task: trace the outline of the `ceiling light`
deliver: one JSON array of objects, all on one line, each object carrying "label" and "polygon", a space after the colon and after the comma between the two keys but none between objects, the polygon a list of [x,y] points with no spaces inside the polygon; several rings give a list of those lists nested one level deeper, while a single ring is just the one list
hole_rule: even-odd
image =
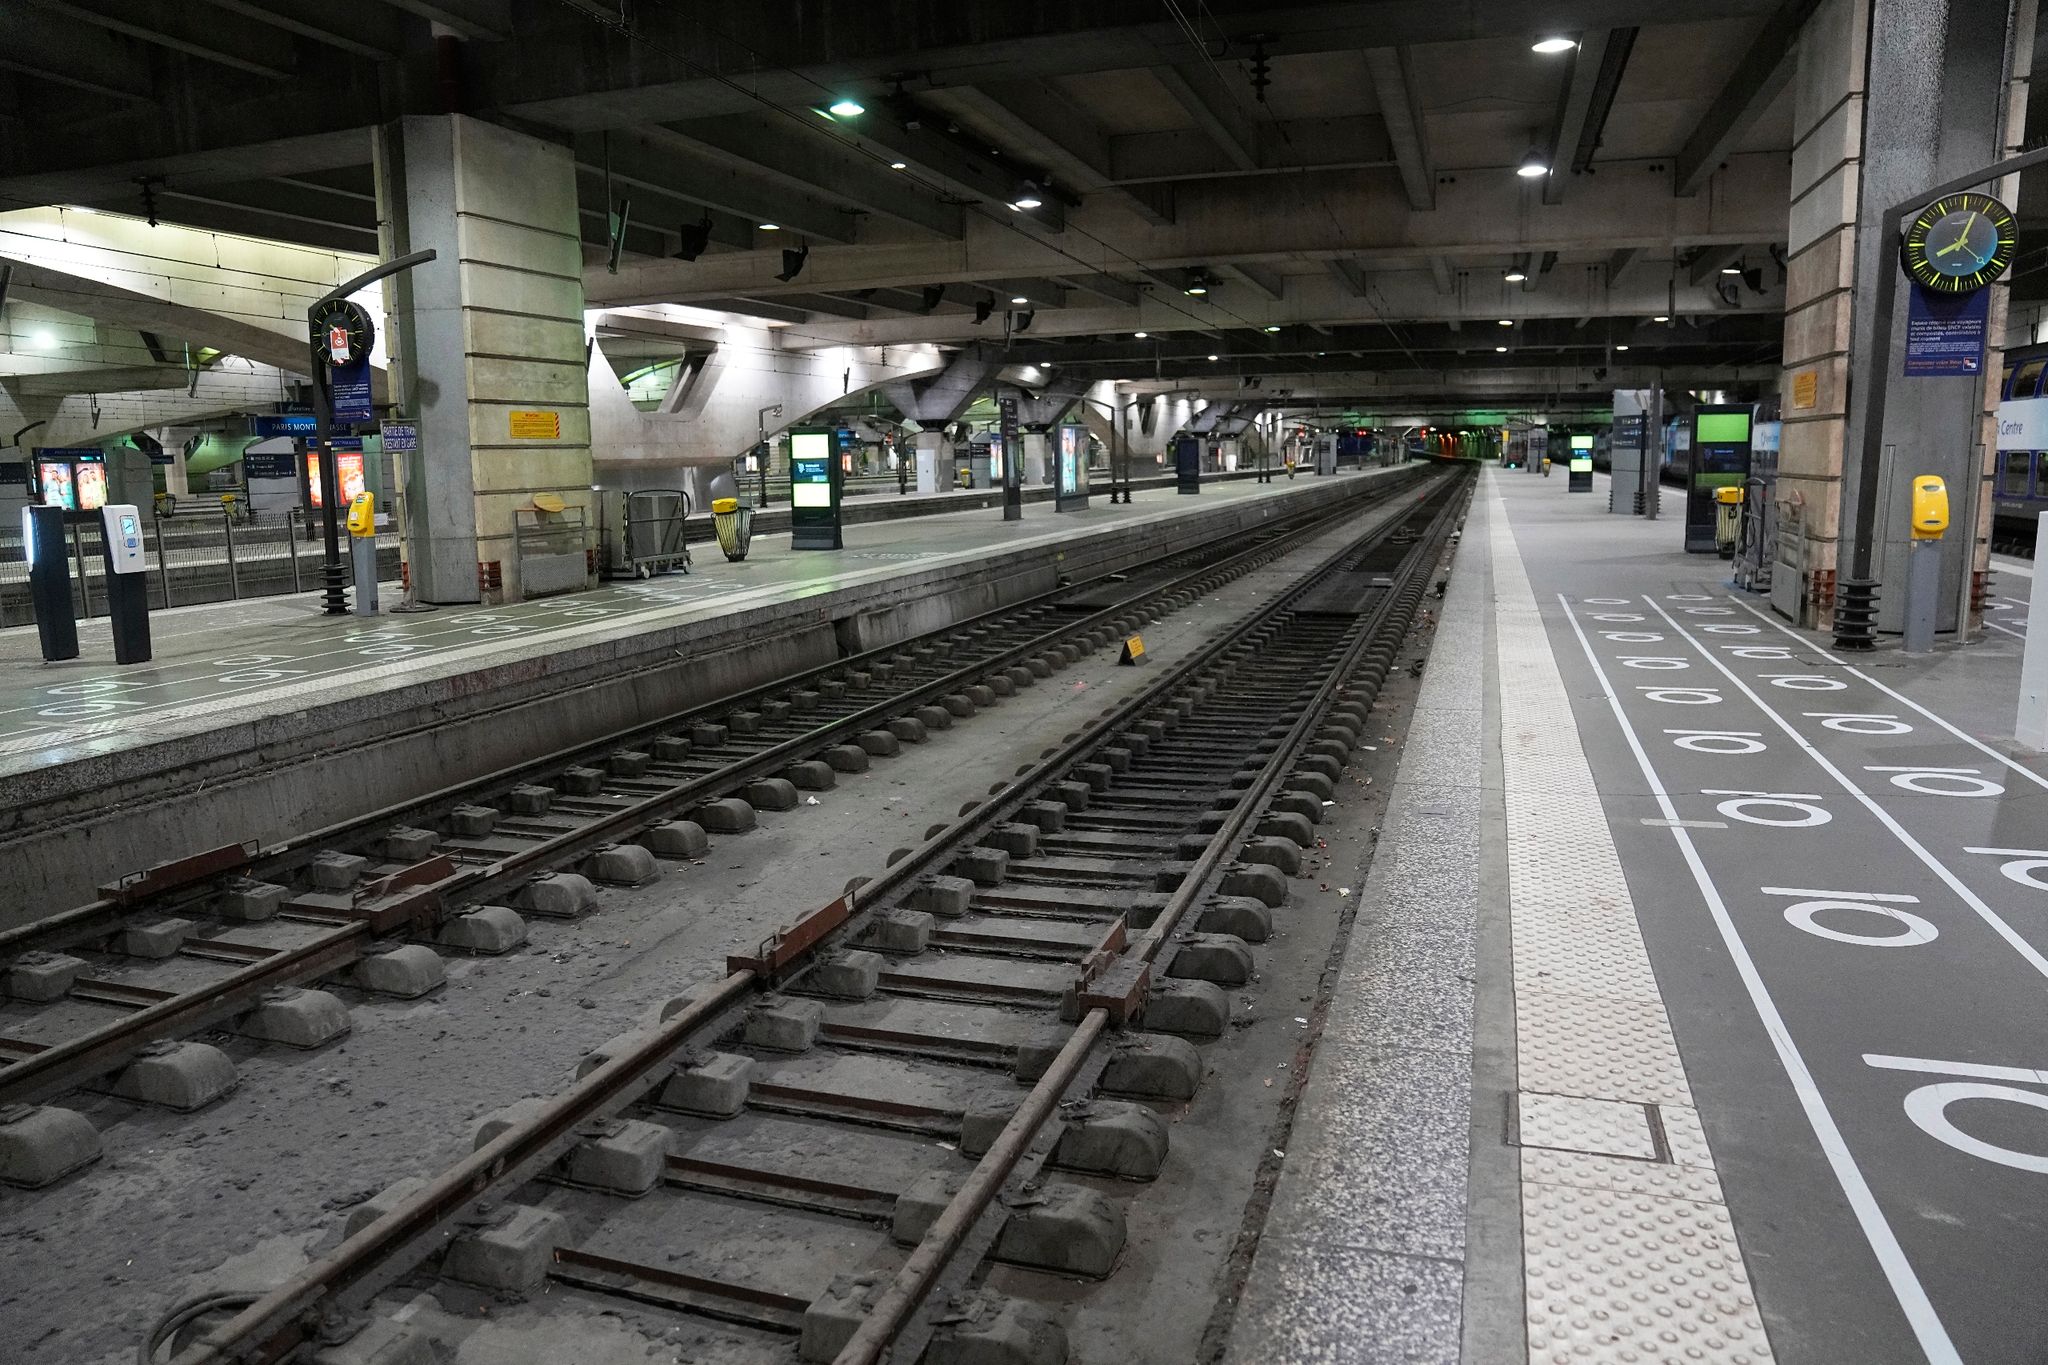
[{"label": "ceiling light", "polygon": [[1522,283],[1528,278],[1525,273],[1519,270],[1511,269],[1503,275],[1504,282],[1511,283]]},{"label": "ceiling light", "polygon": [[1219,356],[1215,354],[1210,354],[1207,358],[1209,361],[1214,362],[1218,360]]},{"label": "ceiling light", "polygon": [[1041,207],[1043,201],[1034,196],[1026,195],[1013,202],[1010,207],[1019,210],[1029,210]]},{"label": "ceiling light", "polygon": [[1516,169],[1517,176],[1527,179],[1539,178],[1550,174],[1550,169],[1540,150],[1533,148],[1522,159]]},{"label": "ceiling light", "polygon": [[1148,333],[1144,331],[1138,331],[1133,334],[1136,339],[1144,339],[1148,337]]},{"label": "ceiling light", "polygon": [[1579,45],[1576,41],[1565,37],[1554,36],[1542,39],[1532,45],[1532,52],[1544,55],[1554,55],[1573,50]]},{"label": "ceiling light", "polygon": [[772,222],[763,222],[758,225],[758,229],[764,231],[775,231],[780,230],[780,225]]},{"label": "ceiling light", "polygon": [[907,163],[900,161],[895,161],[890,163],[890,169],[900,171],[907,169]]},{"label": "ceiling light", "polygon": [[1030,301],[1023,295],[1011,296],[1010,302],[1013,304],[1024,304]]},{"label": "ceiling light", "polygon": [[50,331],[46,329],[37,331],[31,336],[32,344],[38,348],[47,349],[56,346],[56,336]]},{"label": "ceiling light", "polygon": [[1614,348],[1617,352],[1628,351],[1631,347],[1626,343],[1617,343]]},{"label": "ceiling light", "polygon": [[1282,329],[1277,325],[1269,325],[1264,328],[1264,331],[1270,334],[1277,333]]},{"label": "ceiling light", "polygon": [[828,107],[829,113],[836,117],[843,118],[848,118],[860,116],[865,112],[865,107],[855,100],[850,98],[841,98]]},{"label": "ceiling light", "polygon": [[1738,276],[1742,274],[1743,270],[1741,264],[1732,264],[1721,267],[1720,273],[1725,276]]},{"label": "ceiling light", "polygon": [[1504,318],[1499,320],[1498,325],[1505,327],[1510,327],[1514,325],[1513,319]]},{"label": "ceiling light", "polygon": [[1504,345],[1495,347],[1496,352],[1504,354],[1508,352],[1509,348]]},{"label": "ceiling light", "polygon": [[1670,317],[1667,315],[1655,315],[1652,320],[1654,323],[1665,324],[1670,322]]},{"label": "ceiling light", "polygon": [[1185,293],[1190,296],[1203,296],[1208,292],[1208,288],[1205,284],[1198,283],[1190,285],[1186,288]]}]

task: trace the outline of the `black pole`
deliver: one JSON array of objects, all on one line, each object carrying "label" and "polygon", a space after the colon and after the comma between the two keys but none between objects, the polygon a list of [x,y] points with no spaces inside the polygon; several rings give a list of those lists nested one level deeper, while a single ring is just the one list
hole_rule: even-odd
[{"label": "black pole", "polygon": [[[1844,650],[1873,649],[1878,585],[1872,574],[1885,416],[1891,364],[1891,342],[1899,266],[1885,259],[1876,282],[1872,337],[1876,365],[1865,378],[1867,398],[1859,452],[1850,575],[1838,582],[1835,645]],[[1995,163],[1919,193],[1886,209],[1879,222],[1880,253],[1892,251],[1905,216],[1950,194],[1968,190],[2048,160],[2048,147],[2042,147]]]},{"label": "black pole", "polygon": [[336,459],[331,444],[331,395],[327,362],[319,352],[320,339],[314,331],[316,317],[327,304],[345,298],[382,279],[437,259],[437,251],[428,249],[383,263],[335,287],[310,305],[307,311],[309,341],[313,346],[316,435],[323,504],[324,560],[322,568],[324,614],[345,615],[348,609],[343,590],[344,571],[340,561],[338,497],[340,492]]}]

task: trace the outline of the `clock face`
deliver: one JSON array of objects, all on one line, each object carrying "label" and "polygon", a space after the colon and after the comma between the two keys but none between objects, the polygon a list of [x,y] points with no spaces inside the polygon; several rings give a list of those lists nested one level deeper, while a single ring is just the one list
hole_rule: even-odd
[{"label": "clock face", "polygon": [[2010,211],[1995,199],[1975,192],[1947,196],[1926,207],[1909,222],[1901,242],[1901,262],[1911,278],[1925,288],[1948,295],[1976,291],[2000,277],[2010,265],[2016,245],[2016,225]]},{"label": "clock face", "polygon": [[332,366],[341,366],[366,357],[374,344],[374,327],[366,311],[359,305],[349,301],[340,301],[327,306],[313,320],[313,343],[316,355]]}]

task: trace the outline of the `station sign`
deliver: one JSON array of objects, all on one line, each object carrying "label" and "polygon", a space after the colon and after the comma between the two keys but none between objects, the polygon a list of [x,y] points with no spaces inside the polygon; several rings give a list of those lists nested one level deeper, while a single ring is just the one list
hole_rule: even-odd
[{"label": "station sign", "polygon": [[840,512],[843,478],[831,431],[819,429],[791,431],[791,503],[792,549],[843,549]]},{"label": "station sign", "polygon": [[283,437],[296,439],[311,438],[317,434],[316,418],[311,414],[289,413],[291,414],[258,415],[251,418],[254,435],[259,439],[266,440]]}]

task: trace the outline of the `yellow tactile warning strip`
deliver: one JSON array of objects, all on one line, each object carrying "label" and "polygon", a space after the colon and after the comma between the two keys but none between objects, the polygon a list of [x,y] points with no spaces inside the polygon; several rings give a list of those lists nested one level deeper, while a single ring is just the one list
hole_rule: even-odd
[{"label": "yellow tactile warning strip", "polygon": [[1491,471],[1487,491],[1498,670],[1516,1026],[1526,1317],[1531,1365],[1598,1365],[1603,1362],[1698,1362],[1702,1365],[1760,1365],[1773,1359],[1639,927],[1637,917],[1558,668]]}]

